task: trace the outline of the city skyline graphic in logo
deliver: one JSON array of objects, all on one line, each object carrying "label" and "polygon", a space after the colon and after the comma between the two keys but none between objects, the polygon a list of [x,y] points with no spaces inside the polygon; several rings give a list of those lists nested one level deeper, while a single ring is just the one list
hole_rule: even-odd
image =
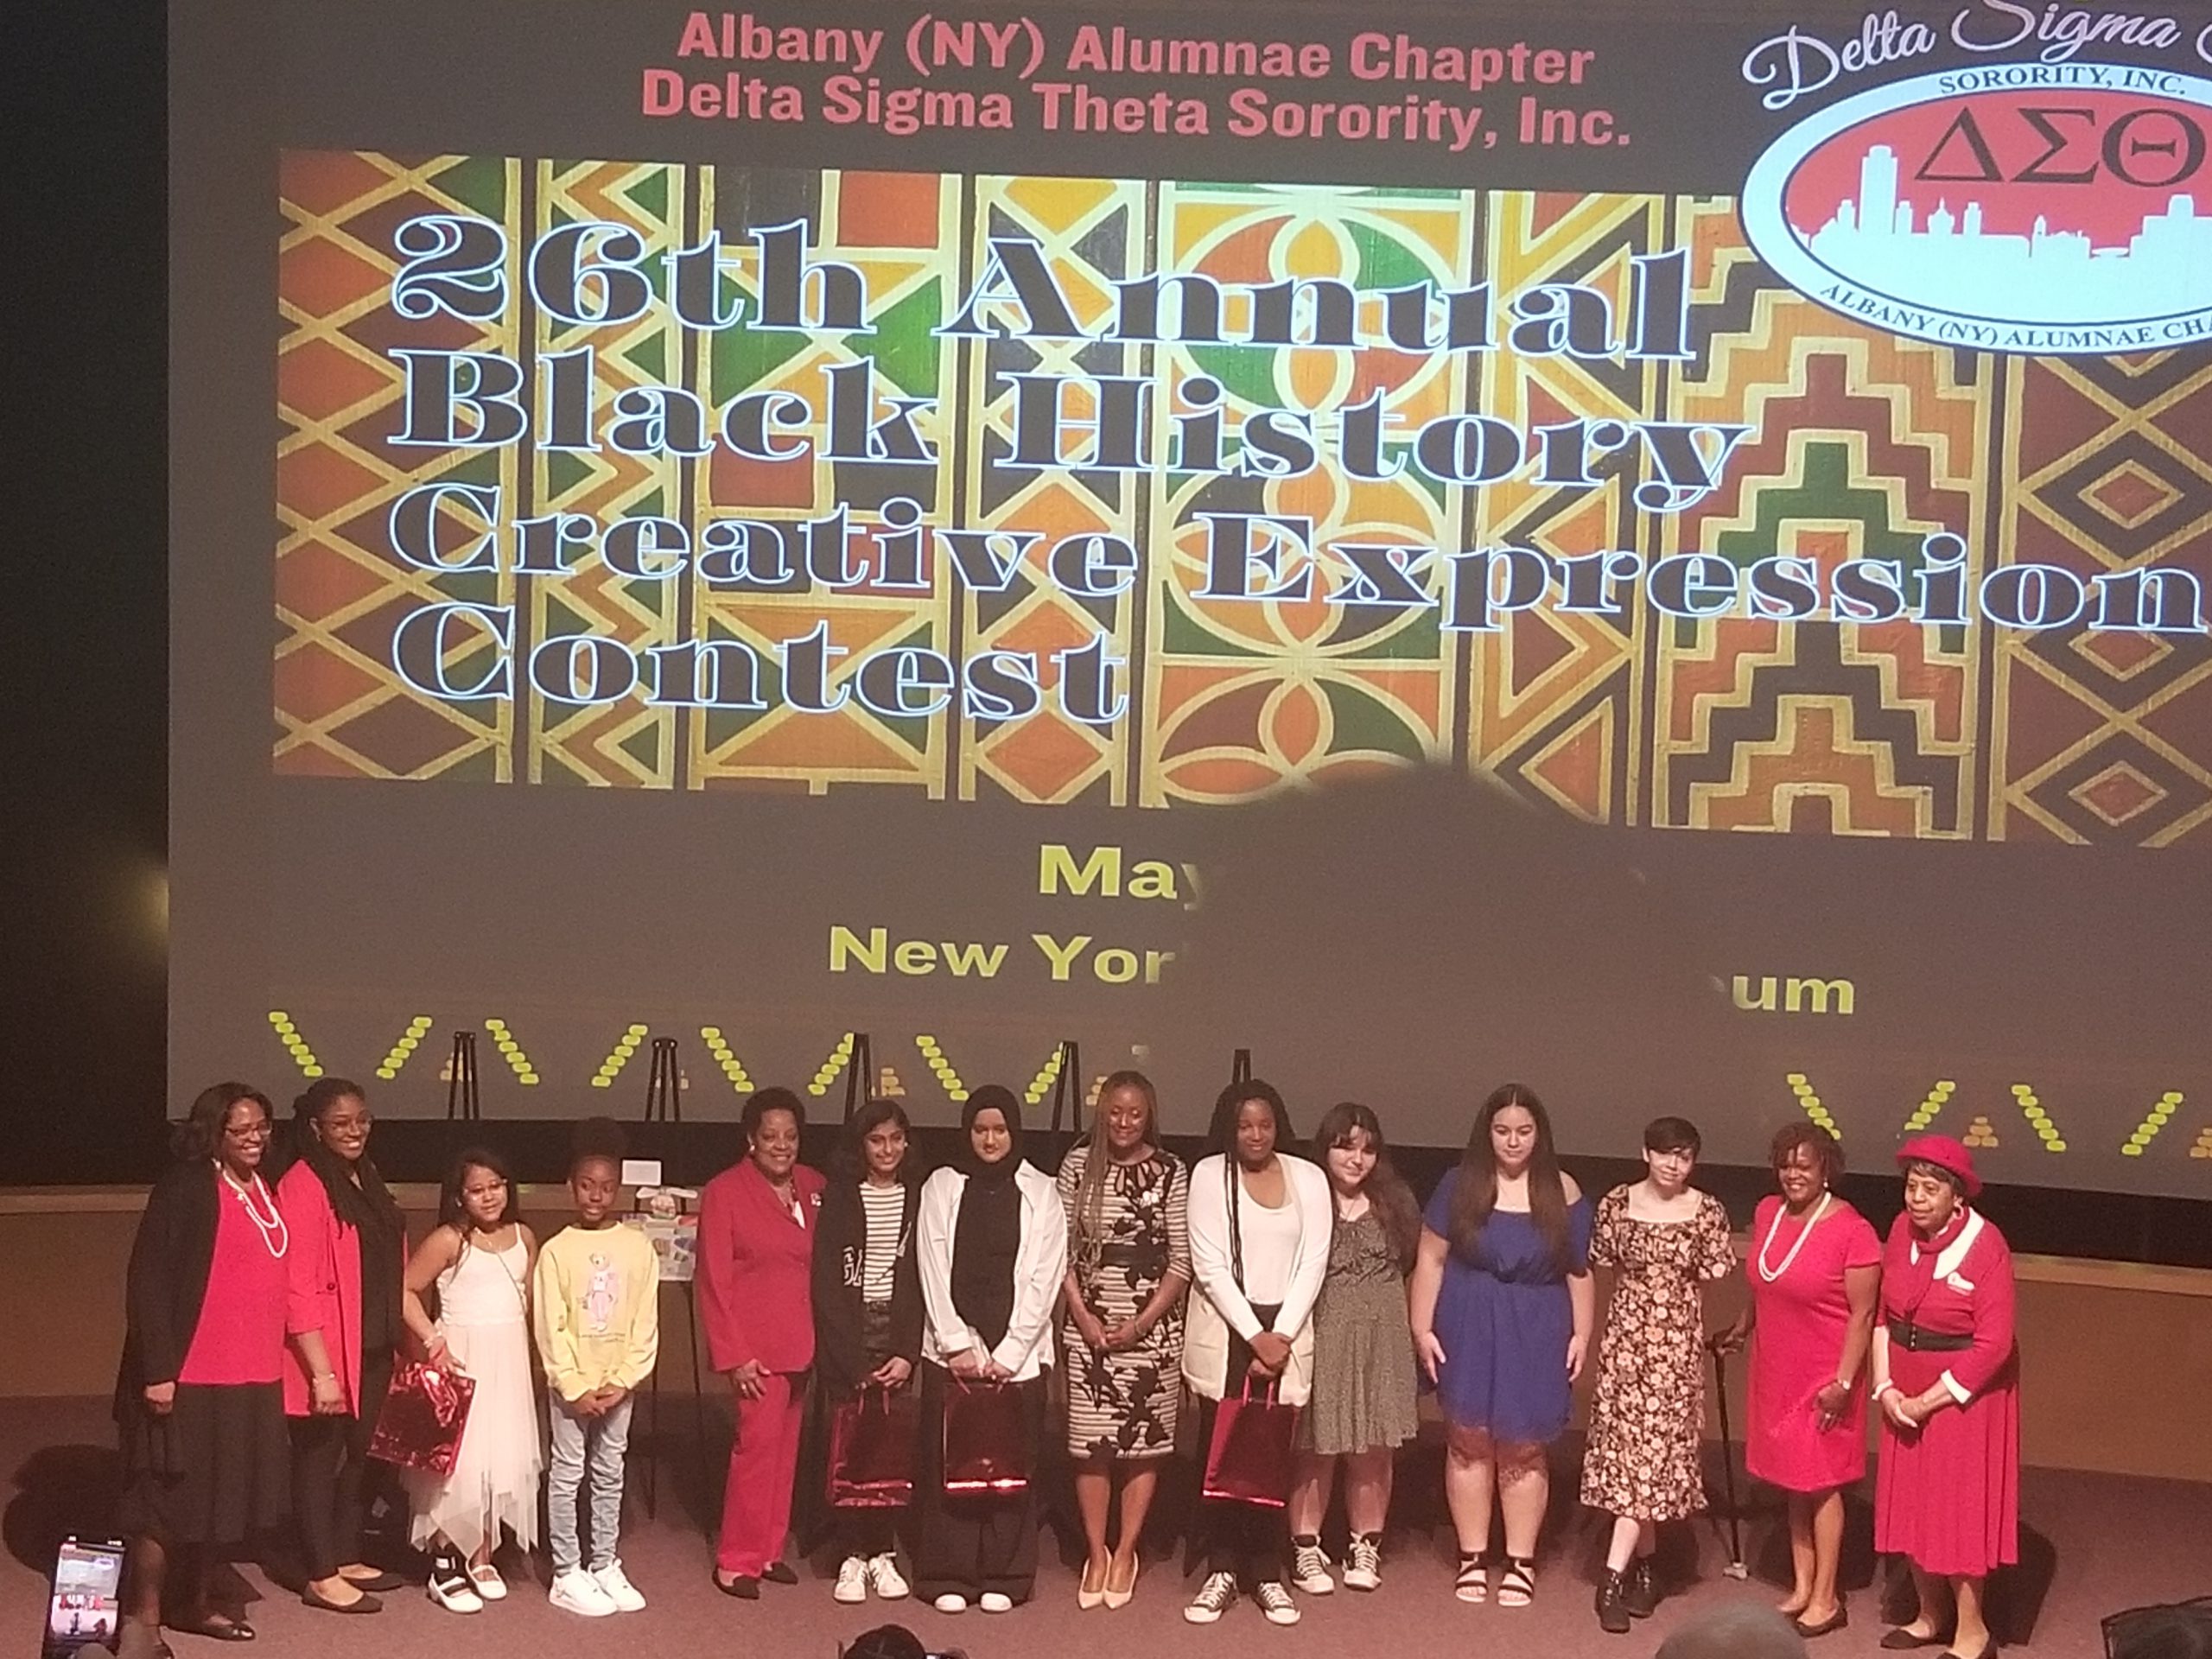
[{"label": "city skyline graphic in logo", "polygon": [[2163,349],[2212,337],[2212,81],[2160,70],[2067,64],[2064,84],[2018,87],[1985,72],[1943,72],[1847,97],[1784,132],[1756,162],[1741,198],[1744,224],[1754,248],[1787,283],[1826,306],[1902,334],[1988,350],[2052,353]]}]

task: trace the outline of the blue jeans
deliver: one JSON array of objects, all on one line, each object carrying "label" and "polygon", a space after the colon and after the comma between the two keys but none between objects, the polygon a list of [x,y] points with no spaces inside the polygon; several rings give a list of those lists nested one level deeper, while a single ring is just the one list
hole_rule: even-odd
[{"label": "blue jeans", "polygon": [[588,1471],[590,1489],[590,1566],[594,1571],[615,1560],[622,1504],[626,1453],[634,1396],[627,1396],[614,1408],[597,1417],[580,1417],[556,1394],[549,1401],[550,1446],[547,1501],[549,1543],[555,1572],[566,1572],[585,1564],[578,1533],[578,1493]]}]

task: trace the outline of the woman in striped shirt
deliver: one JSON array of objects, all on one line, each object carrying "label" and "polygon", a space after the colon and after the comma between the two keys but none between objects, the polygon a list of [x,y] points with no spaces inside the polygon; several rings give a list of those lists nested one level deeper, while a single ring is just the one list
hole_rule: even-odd
[{"label": "woman in striped shirt", "polygon": [[[866,1386],[893,1390],[908,1385],[920,1353],[923,1308],[913,1244],[918,1186],[911,1169],[908,1118],[897,1102],[879,1098],[868,1103],[847,1125],[836,1173],[823,1195],[811,1281],[818,1374],[828,1401],[842,1401]],[[842,1560],[833,1594],[838,1602],[861,1602],[871,1590],[883,1599],[901,1599],[909,1592],[893,1556],[898,1510],[849,1508],[836,1512]]]}]

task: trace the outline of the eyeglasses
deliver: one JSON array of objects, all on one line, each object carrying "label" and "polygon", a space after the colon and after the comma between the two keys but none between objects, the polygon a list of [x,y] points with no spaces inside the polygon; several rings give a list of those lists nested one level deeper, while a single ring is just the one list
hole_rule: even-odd
[{"label": "eyeglasses", "polygon": [[363,1112],[355,1116],[327,1118],[321,1121],[321,1127],[325,1133],[343,1134],[357,1130],[365,1132],[372,1127],[374,1121],[372,1114]]},{"label": "eyeglasses", "polygon": [[230,1137],[243,1141],[267,1140],[272,1134],[272,1126],[264,1118],[245,1126],[226,1126],[225,1134]]}]

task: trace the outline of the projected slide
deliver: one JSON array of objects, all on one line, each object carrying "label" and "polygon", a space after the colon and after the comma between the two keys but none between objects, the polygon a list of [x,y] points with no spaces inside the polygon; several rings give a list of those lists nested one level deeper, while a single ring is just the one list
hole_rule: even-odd
[{"label": "projected slide", "polygon": [[232,246],[183,199],[174,236],[188,264],[273,284],[259,332],[179,316],[233,368],[207,390],[250,431],[274,365],[274,450],[180,486],[179,643],[215,620],[275,645],[260,671],[179,689],[178,1067],[364,1076],[386,1114],[442,1112],[450,1032],[480,1031],[490,1116],[639,1110],[651,1040],[677,1039],[687,1116],[717,1116],[770,1080],[836,1097],[865,1031],[875,1076],[930,1121],[986,1079],[1046,1096],[1064,1038],[1093,1073],[1140,1063],[1167,1083],[1171,1126],[1195,1128],[1237,1046],[1305,1109],[1368,1098],[1402,1140],[1452,1145],[1491,1084],[1520,1076],[1552,1098],[1572,1150],[1624,1152],[1650,1111],[1688,1110],[1721,1157],[1751,1161],[1777,1124],[1809,1115],[1870,1163],[1911,1128],[1967,1135],[2001,1179],[2183,1192],[2212,1187],[2212,1069],[2202,971],[2212,880],[2212,62],[2158,28],[2080,40],[1996,4],[1895,21],[1756,22],[1217,5],[1118,24],[1079,7],[889,19],[865,7],[655,12],[586,3],[532,12],[528,71],[476,83],[459,45],[522,13],[300,7],[258,137],[273,201],[237,181],[203,191],[275,242]]}]

